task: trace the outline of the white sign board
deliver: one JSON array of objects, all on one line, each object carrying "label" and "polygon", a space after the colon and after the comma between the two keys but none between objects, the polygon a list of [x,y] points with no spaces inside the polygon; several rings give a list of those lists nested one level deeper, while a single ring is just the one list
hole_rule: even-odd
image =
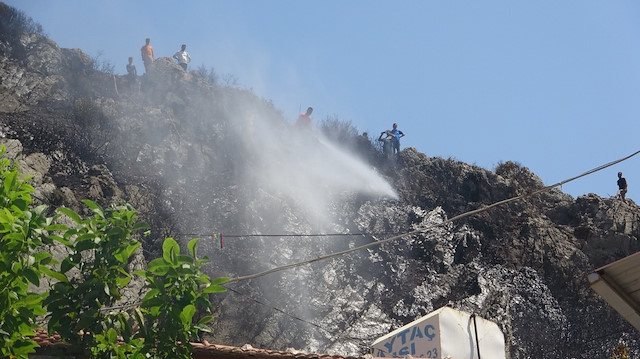
[{"label": "white sign board", "polygon": [[481,357],[495,359],[502,359],[506,358],[504,336],[496,324],[488,320],[447,307],[443,307],[380,338],[373,343],[373,357],[402,357],[409,355],[418,358],[465,358],[473,359],[478,358],[478,349]]}]

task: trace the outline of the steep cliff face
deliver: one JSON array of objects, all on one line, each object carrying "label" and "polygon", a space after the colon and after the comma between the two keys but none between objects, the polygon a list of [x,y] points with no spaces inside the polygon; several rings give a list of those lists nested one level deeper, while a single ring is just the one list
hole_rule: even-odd
[{"label": "steep cliff face", "polygon": [[[376,338],[445,304],[496,321],[504,331],[509,358],[550,357],[606,357],[606,350],[622,340],[640,356],[639,335],[588,288],[585,277],[591,270],[639,250],[638,208],[632,201],[623,202],[587,194],[575,200],[557,189],[441,226],[447,218],[543,187],[542,181],[525,167],[507,163],[494,172],[449,159],[430,157],[408,147],[393,162],[383,160],[368,142],[344,149],[316,133],[297,132],[270,103],[243,89],[212,86],[195,73],[186,73],[169,59],[158,59],[149,75],[135,81],[94,70],[91,59],[79,50],[62,49],[41,35],[22,33],[13,40],[0,41],[0,143],[8,148],[7,155],[20,163],[22,171],[32,175],[38,202],[84,211],[79,200],[87,197],[103,205],[127,200],[154,229],[143,246],[147,259],[159,252],[158,242],[170,235],[184,242],[193,237],[203,237],[202,249],[212,260],[209,272],[215,276],[243,276],[353,248],[421,228],[425,231],[381,245],[229,285],[230,292],[213,298],[218,313],[211,342],[282,349],[292,347],[311,351],[362,354]],[[220,232],[226,234],[224,248],[218,248],[208,236]]]}]

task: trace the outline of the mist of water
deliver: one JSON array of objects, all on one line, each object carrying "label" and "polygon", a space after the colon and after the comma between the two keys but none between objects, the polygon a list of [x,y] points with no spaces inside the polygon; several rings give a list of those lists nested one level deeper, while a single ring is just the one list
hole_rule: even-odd
[{"label": "mist of water", "polygon": [[282,123],[275,125],[272,119],[263,117],[258,113],[247,112],[241,116],[247,120],[236,122],[236,128],[250,159],[247,180],[268,191],[286,197],[302,210],[308,221],[320,225],[331,221],[328,209],[329,204],[348,194],[359,193],[374,197],[397,198],[397,194],[388,182],[375,171],[373,167],[362,160],[354,153],[335,144],[318,132],[311,129],[300,129],[288,123]]}]

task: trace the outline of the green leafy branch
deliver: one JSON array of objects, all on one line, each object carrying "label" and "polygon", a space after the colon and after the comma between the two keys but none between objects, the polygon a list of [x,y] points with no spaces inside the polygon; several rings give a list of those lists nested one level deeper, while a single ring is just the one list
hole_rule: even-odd
[{"label": "green leafy branch", "polygon": [[[48,265],[56,263],[49,253],[37,251],[44,245],[43,227],[49,224],[50,220],[42,215],[45,207],[41,206],[31,209],[32,200],[30,194],[35,190],[27,182],[28,178],[21,178],[16,165],[4,157],[0,157],[0,354],[4,357],[22,358],[35,351],[37,344],[28,337],[35,335],[37,327],[36,318],[46,313],[41,301],[48,295],[37,293],[30,288],[30,284],[38,287],[43,274],[48,272]],[[0,156],[5,153],[5,147],[0,147]]]},{"label": "green leafy branch", "polygon": [[[32,207],[31,193],[35,190],[26,182],[30,179],[21,175],[15,164],[3,157],[5,148],[0,146],[0,355],[10,358],[26,358],[39,346],[32,338],[39,327],[36,318],[47,315],[49,333],[56,332],[82,354],[97,358],[191,358],[190,340],[198,339],[201,331],[210,332],[208,325],[213,319],[209,294],[226,291],[221,285],[229,278],[211,279],[200,270],[209,259],[197,257],[197,238],[187,244],[188,254],[181,254],[179,244],[169,237],[163,242],[163,256],[150,262],[147,269],[131,273],[129,269],[132,259],[141,244],[134,238],[137,233],[149,229],[146,224],[137,222],[137,212],[128,204],[103,208],[89,200],[82,201],[94,214],[84,219],[68,208],[59,208],[53,217],[44,216],[46,206]],[[135,274],[144,279],[147,292],[138,308],[120,312],[107,310],[121,299],[123,290],[130,282]],[[70,254],[59,263],[43,246],[58,242],[65,246]],[[45,276],[57,282],[47,292],[39,294],[34,290]],[[63,216],[71,220],[72,226],[63,224]]]},{"label": "green leafy branch", "polygon": [[[188,244],[189,255],[181,255],[178,243],[172,238],[167,238],[163,244],[163,256],[149,262],[147,270],[133,272],[146,279],[148,291],[142,301],[141,308],[136,311],[138,323],[140,327],[139,337],[144,337],[144,351],[153,354],[169,354],[173,357],[189,357],[192,348],[188,341],[192,339],[199,339],[198,331],[211,332],[207,324],[213,320],[211,313],[212,308],[208,294],[223,292],[227,290],[219,284],[226,282],[228,278],[218,278],[212,281],[207,275],[201,272],[202,265],[208,261],[207,257],[198,260],[196,248],[198,239],[191,240]],[[198,310],[207,314],[194,322],[194,317]],[[177,347],[175,343],[183,343]]]}]

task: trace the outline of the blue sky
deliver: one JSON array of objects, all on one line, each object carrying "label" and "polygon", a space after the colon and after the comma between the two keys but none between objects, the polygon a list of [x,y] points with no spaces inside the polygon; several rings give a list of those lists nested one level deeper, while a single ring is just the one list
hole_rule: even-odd
[{"label": "blue sky", "polygon": [[[493,170],[500,161],[517,161],[539,175],[546,184],[552,184],[637,151],[640,110],[640,2],[634,0],[608,1],[583,0],[497,1],[399,1],[355,0],[343,1],[245,0],[157,1],[103,0],[4,0],[41,24],[47,35],[64,48],[80,48],[92,57],[98,56],[114,65],[117,73],[124,73],[128,56],[132,56],[140,74],[143,68],[139,50],[149,36],[157,57],[173,55],[184,42],[193,59],[190,70],[204,65],[223,75],[234,75],[240,85],[271,101],[293,123],[299,111],[313,105],[315,123],[333,115],[375,136],[396,122],[405,134],[401,147],[413,147],[427,155],[455,159]],[[563,186],[562,190],[574,196],[592,192],[604,197],[616,194],[616,172],[622,171],[629,182],[629,198],[640,198],[640,156]]]}]

